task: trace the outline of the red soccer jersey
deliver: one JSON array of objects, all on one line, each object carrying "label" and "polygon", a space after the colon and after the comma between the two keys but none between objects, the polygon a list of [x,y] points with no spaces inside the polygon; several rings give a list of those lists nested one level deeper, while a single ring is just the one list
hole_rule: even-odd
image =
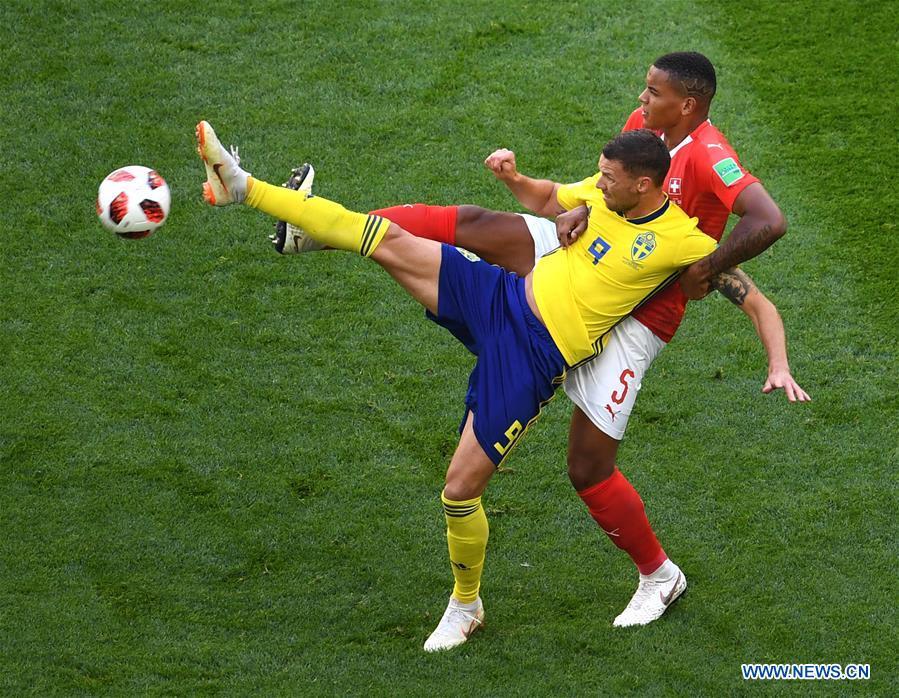
[{"label": "red soccer jersey", "polygon": [[[699,218],[699,229],[719,242],[735,199],[747,186],[759,180],[742,167],[735,152],[723,135],[707,119],[670,152],[671,165],[664,183],[664,189],[672,201],[679,205],[689,216]],[[671,340],[684,316],[687,298],[676,281],[632,314],[666,343]],[[642,110],[639,106],[629,117],[622,131],[644,128]]]}]

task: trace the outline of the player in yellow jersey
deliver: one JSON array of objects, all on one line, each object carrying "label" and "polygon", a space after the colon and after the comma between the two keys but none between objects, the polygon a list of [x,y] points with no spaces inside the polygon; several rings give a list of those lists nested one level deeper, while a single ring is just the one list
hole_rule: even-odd
[{"label": "player in yellow jersey", "polygon": [[555,391],[567,369],[601,351],[604,337],[618,321],[669,281],[684,267],[706,256],[716,245],[660,189],[670,164],[669,152],[652,132],[643,130],[619,134],[603,148],[594,189],[585,185],[579,195],[592,206],[587,234],[574,244],[540,260],[524,279],[480,260],[473,261],[452,246],[414,236],[380,216],[354,213],[326,199],[264,183],[240,168],[239,161],[223,147],[207,122],[197,125],[198,150],[206,168],[205,198],[214,205],[243,203],[299,227],[321,243],[334,248],[357,252],[377,262],[414,298],[426,308],[429,317],[448,329],[478,357],[470,378],[459,442],[450,463],[441,497],[447,525],[447,540],[455,583],[447,610],[425,644],[425,651],[445,650],[463,643],[483,623],[484,613],[479,591],[489,529],[481,498],[490,478]]},{"label": "player in yellow jersey", "polygon": [[[637,306],[676,278],[685,259],[694,260],[713,250],[716,245],[696,227],[696,219],[691,219],[663,194],[656,209],[638,217],[624,217],[609,208],[620,194],[620,188],[628,185],[616,163],[620,161],[622,145],[616,138],[605,147],[599,165],[600,172],[578,184],[560,189],[558,196],[563,205],[572,207],[584,204],[591,208],[586,232],[569,247],[561,248],[543,257],[534,276],[535,298],[546,325],[570,366],[574,366],[598,354],[602,348],[601,342],[612,327]],[[589,292],[598,281],[605,290],[601,297]],[[661,161],[668,158],[667,152],[647,147]]]}]

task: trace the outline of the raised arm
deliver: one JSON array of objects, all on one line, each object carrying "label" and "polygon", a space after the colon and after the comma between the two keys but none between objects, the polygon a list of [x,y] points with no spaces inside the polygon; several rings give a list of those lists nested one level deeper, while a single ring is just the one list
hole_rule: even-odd
[{"label": "raised arm", "polygon": [[485,159],[485,166],[492,171],[495,176],[507,186],[516,198],[523,206],[539,216],[552,218],[563,211],[557,200],[557,191],[561,184],[545,179],[535,179],[522,174],[517,169],[514,152],[507,149],[498,149]]},{"label": "raised arm", "polygon": [[785,234],[788,225],[784,215],[761,183],[756,182],[746,187],[734,201],[733,212],[741,217],[728,237],[715,252],[688,268],[680,278],[681,287],[690,299],[701,299],[710,291],[709,284],[713,276],[757,256]]},{"label": "raised arm", "polygon": [[790,402],[803,402],[811,400],[810,396],[802,389],[791,375],[788,361],[784,326],[781,318],[774,304],[758,290],[748,275],[739,268],[734,268],[721,273],[711,279],[711,285],[741,309],[752,321],[768,356],[768,375],[762,391],[768,393],[782,388]]}]

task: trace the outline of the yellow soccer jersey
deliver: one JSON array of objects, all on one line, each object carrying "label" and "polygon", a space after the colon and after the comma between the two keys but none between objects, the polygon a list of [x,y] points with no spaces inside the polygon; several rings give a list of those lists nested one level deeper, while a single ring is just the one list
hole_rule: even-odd
[{"label": "yellow soccer jersey", "polygon": [[674,277],[682,268],[710,253],[716,246],[715,240],[698,230],[696,218],[691,218],[667,199],[657,211],[638,219],[627,219],[606,208],[601,191],[596,186],[599,173],[581,182],[562,186],[558,193],[558,201],[567,210],[586,203],[591,209],[587,230],[568,248],[557,250],[541,258],[533,270],[533,288],[537,306],[550,333],[568,364],[572,367],[602,352],[605,337],[615,324]]}]

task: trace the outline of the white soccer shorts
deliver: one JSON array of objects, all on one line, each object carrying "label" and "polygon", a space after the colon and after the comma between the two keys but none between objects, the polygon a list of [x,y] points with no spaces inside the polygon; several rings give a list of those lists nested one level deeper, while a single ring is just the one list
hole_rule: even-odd
[{"label": "white soccer shorts", "polygon": [[[644,376],[650,365],[665,346],[664,342],[636,319],[628,316],[612,330],[602,353],[594,359],[568,372],[563,386],[567,395],[589,418],[598,429],[619,441],[623,436]],[[549,220],[522,213],[534,242],[536,259],[559,247],[555,223]]]}]

